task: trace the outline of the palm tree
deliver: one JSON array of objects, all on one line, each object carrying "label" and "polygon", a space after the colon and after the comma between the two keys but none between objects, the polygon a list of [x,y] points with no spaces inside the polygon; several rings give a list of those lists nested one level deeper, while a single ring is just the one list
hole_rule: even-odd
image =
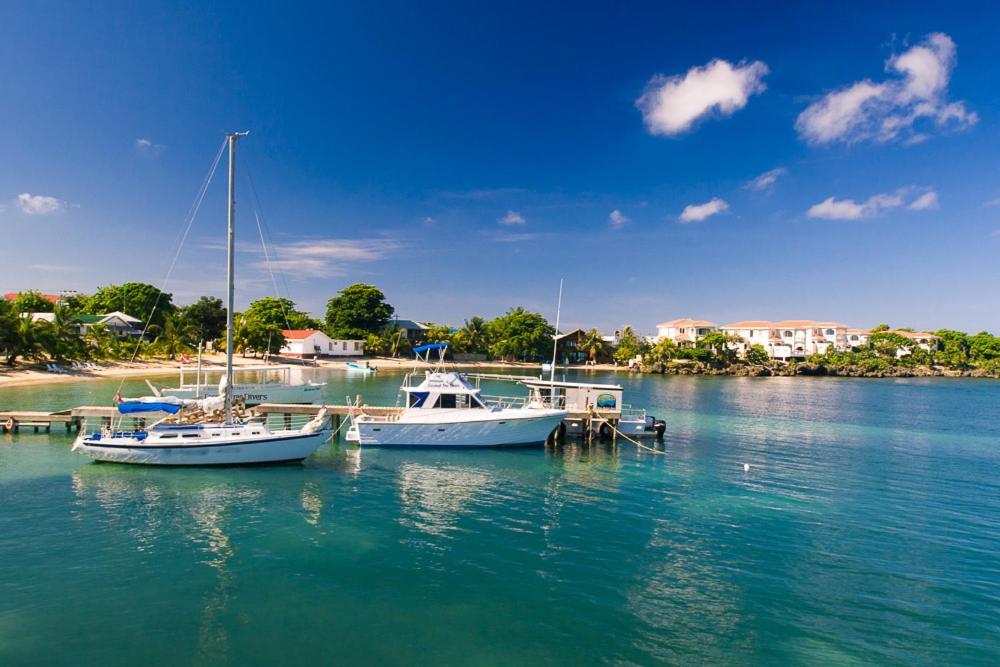
[{"label": "palm tree", "polygon": [[585,333],[578,345],[578,349],[587,353],[590,361],[596,363],[598,356],[604,352],[605,348],[605,343],[600,333],[594,328]]},{"label": "palm tree", "polygon": [[18,317],[9,335],[6,350],[8,366],[13,366],[18,357],[29,359],[39,359],[41,355],[41,346],[38,334],[38,327],[29,317]]},{"label": "palm tree", "polygon": [[486,322],[481,316],[475,316],[470,319],[464,320],[464,325],[460,332],[468,352],[475,353],[481,353],[486,351]]},{"label": "palm tree", "polygon": [[72,316],[65,308],[57,307],[54,311],[52,320],[38,323],[38,335],[39,343],[50,358],[60,361],[66,358],[80,356],[84,347],[80,332],[79,324],[73,320]]},{"label": "palm tree", "polygon": [[159,334],[154,341],[154,345],[159,352],[166,355],[170,360],[174,360],[178,354],[194,351],[190,342],[194,334],[194,328],[182,318],[175,314],[169,314],[164,318],[164,322]]}]

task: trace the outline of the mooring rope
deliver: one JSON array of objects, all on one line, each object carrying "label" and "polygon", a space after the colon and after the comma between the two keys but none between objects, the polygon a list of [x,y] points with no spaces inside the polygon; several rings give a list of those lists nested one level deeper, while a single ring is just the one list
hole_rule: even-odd
[{"label": "mooring rope", "polygon": [[[630,437],[627,434],[623,433],[614,425],[609,421],[605,421],[614,432],[616,435],[620,436],[631,443],[640,448],[659,455],[666,455],[666,452],[664,451],[649,447]],[[591,416],[601,418],[591,407]]]}]

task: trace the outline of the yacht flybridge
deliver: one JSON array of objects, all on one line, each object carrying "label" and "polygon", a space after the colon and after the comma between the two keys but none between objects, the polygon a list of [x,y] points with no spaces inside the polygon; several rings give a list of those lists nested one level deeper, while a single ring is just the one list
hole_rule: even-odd
[{"label": "yacht flybridge", "polygon": [[[229,161],[227,275],[228,282],[227,309],[226,373],[221,395],[195,401],[171,396],[156,396],[118,402],[117,409],[122,418],[138,414],[167,415],[148,428],[115,428],[114,419],[110,428],[88,433],[83,428],[72,449],[99,461],[170,466],[241,465],[299,461],[307,457],[325,441],[328,435],[326,410],[320,410],[316,417],[299,429],[270,430],[266,423],[234,419],[233,346],[234,267],[234,236],[235,216],[234,195],[236,142],[245,132],[227,134]],[[196,415],[195,419],[183,419],[183,408]]]},{"label": "yacht flybridge", "polygon": [[[407,406],[397,414],[385,416],[354,414],[344,439],[366,446],[452,447],[492,447],[542,445],[567,415],[566,411],[540,401],[525,407],[503,407],[487,404],[476,387],[458,372],[445,371],[440,363],[433,368],[415,371],[407,375],[401,387]],[[447,343],[436,343],[413,348],[419,361],[429,364],[430,352],[437,351],[442,362]]]}]

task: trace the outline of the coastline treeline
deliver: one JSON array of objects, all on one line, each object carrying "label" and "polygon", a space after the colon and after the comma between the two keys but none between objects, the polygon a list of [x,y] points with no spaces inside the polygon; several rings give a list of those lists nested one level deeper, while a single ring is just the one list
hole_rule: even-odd
[{"label": "coastline treeline", "polygon": [[[202,343],[217,351],[225,350],[226,309],[221,299],[205,295],[185,307],[174,304],[173,295],[141,282],[100,287],[93,295],[68,295],[57,306],[36,291],[22,292],[12,301],[0,300],[0,353],[9,367],[18,361],[125,360],[135,357],[176,359],[180,355],[194,353]],[[679,346],[667,338],[653,345],[629,327],[624,327],[613,350],[595,328],[582,333],[575,348],[588,362],[616,362],[644,372],[758,375],[789,375],[794,374],[876,376],[954,374],[1000,376],[1000,338],[984,331],[974,334],[945,329],[933,332],[941,340],[938,349],[926,350],[883,324],[874,329],[866,346],[814,355],[796,363],[771,360],[763,347],[756,344],[740,355],[741,339],[721,332],[712,332],[691,345]],[[364,339],[368,355],[399,357],[409,355],[413,342],[395,320],[395,310],[377,286],[359,283],[340,289],[328,302],[323,320],[312,317],[287,298],[266,297],[251,302],[246,310],[234,314],[234,352],[244,355],[278,354],[285,344],[283,330],[318,329],[335,339]],[[541,361],[550,358],[555,328],[541,315],[516,306],[493,320],[474,315],[457,328],[429,322],[416,342],[449,344],[449,355],[472,355],[498,361]],[[88,318],[118,311],[141,320],[141,334],[124,335],[96,322],[82,326]],[[32,319],[33,313],[52,313],[46,319]]]}]

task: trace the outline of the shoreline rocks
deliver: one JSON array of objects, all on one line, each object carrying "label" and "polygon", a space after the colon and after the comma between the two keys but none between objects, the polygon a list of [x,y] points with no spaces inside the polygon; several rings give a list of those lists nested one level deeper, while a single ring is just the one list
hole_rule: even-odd
[{"label": "shoreline rocks", "polygon": [[701,362],[681,363],[671,362],[637,366],[638,372],[656,374],[751,377],[792,376],[827,377],[880,378],[948,377],[1000,378],[1000,374],[992,374],[978,368],[956,369],[933,366],[906,366],[900,365],[874,369],[853,365],[835,366],[806,362],[772,365],[733,364],[726,366],[718,366]]}]

